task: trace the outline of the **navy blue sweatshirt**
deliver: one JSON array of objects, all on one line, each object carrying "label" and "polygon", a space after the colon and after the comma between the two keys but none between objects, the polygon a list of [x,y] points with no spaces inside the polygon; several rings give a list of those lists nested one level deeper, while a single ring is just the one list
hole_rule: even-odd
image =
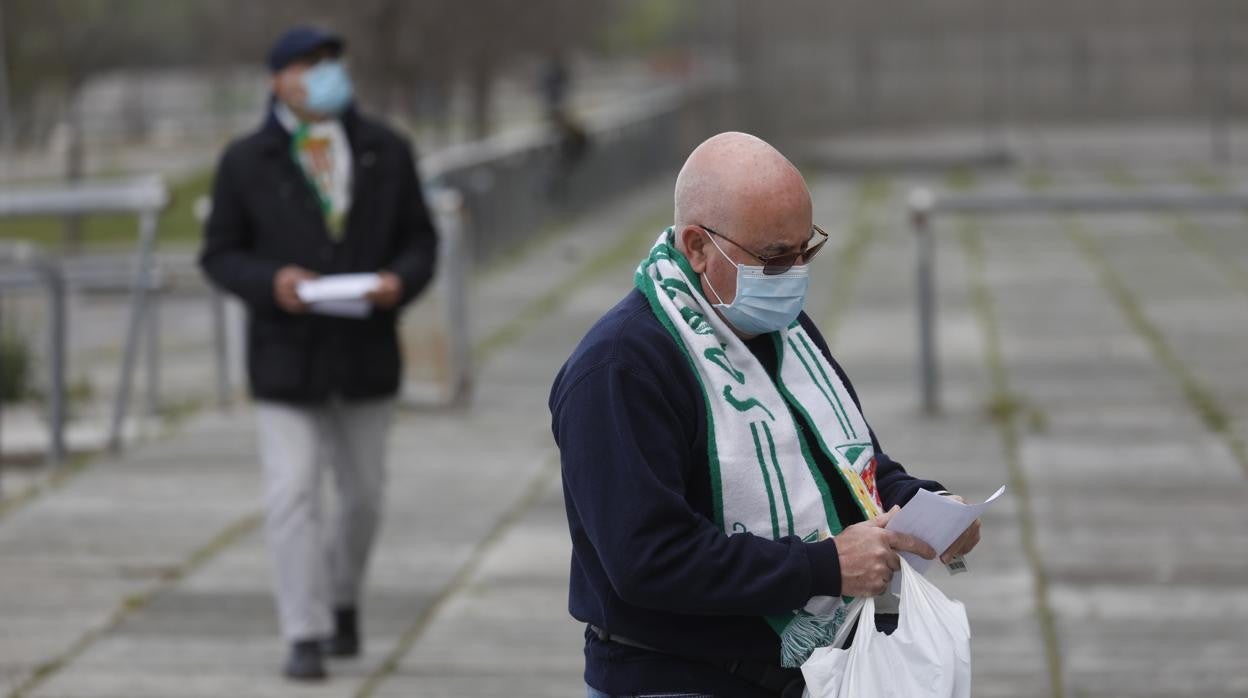
[{"label": "navy blue sweatshirt", "polygon": [[[719,696],[767,696],[766,692],[728,673],[721,665],[737,659],[779,663],[779,638],[762,617],[803,607],[813,595],[841,595],[841,575],[835,540],[804,544],[796,536],[774,541],[748,533],[727,536],[713,521],[704,397],[691,365],[639,291],[634,290],[593,326],[557,375],[549,398],[554,436],[560,450],[566,509],[573,546],[568,609],[576,619],[656,649],[652,652],[586,635],[586,682],[610,694],[685,691],[709,692]],[[914,478],[884,454],[872,432],[877,458],[876,484],[885,508],[908,501],[918,489],[942,490],[939,483]],[[863,518],[834,466],[812,442],[809,446],[830,488],[844,527]],[[745,344],[774,378],[777,360],[772,340],[764,335]],[[805,313],[799,319],[858,403],[854,388]],[[794,413],[802,439],[811,427]]]}]

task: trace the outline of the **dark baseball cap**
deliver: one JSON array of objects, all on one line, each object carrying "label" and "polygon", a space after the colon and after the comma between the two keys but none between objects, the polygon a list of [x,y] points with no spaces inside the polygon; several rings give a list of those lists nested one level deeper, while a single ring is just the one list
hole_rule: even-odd
[{"label": "dark baseball cap", "polygon": [[272,72],[277,72],[296,60],[322,48],[328,48],[340,53],[345,49],[345,41],[341,36],[317,27],[303,26],[289,29],[274,43],[268,55],[268,66]]}]

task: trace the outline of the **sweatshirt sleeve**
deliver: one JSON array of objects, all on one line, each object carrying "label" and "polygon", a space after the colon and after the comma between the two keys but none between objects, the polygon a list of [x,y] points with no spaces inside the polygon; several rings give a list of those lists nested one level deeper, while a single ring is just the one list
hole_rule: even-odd
[{"label": "sweatshirt sleeve", "polygon": [[586,371],[553,406],[555,438],[559,445],[565,490],[575,517],[574,537],[583,536],[597,555],[616,594],[627,603],[652,609],[698,614],[766,615],[799,608],[815,595],[840,595],[840,567],[834,540],[806,544],[794,536],[775,541],[744,533],[728,536],[716,524],[690,507],[685,496],[685,470],[690,458],[691,439],[656,378],[617,361],[606,361]]},{"label": "sweatshirt sleeve", "polygon": [[917,478],[909,474],[901,464],[893,460],[885,453],[879,450],[877,445],[876,464],[876,485],[885,511],[896,505],[903,506],[921,489],[939,492],[945,489],[939,482]]}]

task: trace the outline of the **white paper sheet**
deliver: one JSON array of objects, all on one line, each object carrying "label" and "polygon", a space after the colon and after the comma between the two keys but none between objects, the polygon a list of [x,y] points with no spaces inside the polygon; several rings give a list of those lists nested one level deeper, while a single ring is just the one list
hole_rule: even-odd
[{"label": "white paper sheet", "polygon": [[997,491],[981,504],[963,504],[952,498],[921,489],[890,521],[887,530],[913,535],[929,544],[937,553],[938,557],[933,560],[926,560],[913,553],[905,552],[900,553],[917,572],[924,573],[976,518],[980,518],[982,514],[1005,490],[1004,484]]},{"label": "white paper sheet", "polygon": [[316,279],[300,282],[296,291],[303,302],[310,304],[326,301],[362,301],[366,295],[377,288],[381,282],[377,273],[354,273],[322,276]]},{"label": "white paper sheet", "polygon": [[372,305],[369,301],[360,299],[352,300],[335,300],[321,301],[308,304],[308,312],[324,315],[351,318],[365,318],[371,313]]}]

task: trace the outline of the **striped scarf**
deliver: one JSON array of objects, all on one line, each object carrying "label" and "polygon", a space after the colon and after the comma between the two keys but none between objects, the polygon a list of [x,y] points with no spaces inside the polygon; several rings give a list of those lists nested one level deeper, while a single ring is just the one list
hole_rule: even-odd
[{"label": "striped scarf", "polygon": [[[874,487],[875,455],[868,426],[837,373],[799,322],[766,336],[774,343],[779,364],[774,379],[702,295],[698,276],[675,246],[671,227],[660,236],[635,273],[635,285],[648,299],[650,307],[684,352],[704,392],[708,426],[708,454],[715,521],[728,536],[747,532],[774,540],[794,535],[809,543],[839,533],[842,527],[828,486],[790,410],[798,412],[813,429],[811,442],[832,462],[866,518],[879,514],[879,499]],[[815,647],[830,645],[845,618],[847,597],[814,597],[802,608],[765,618],[781,639],[781,665],[799,667]]]}]

